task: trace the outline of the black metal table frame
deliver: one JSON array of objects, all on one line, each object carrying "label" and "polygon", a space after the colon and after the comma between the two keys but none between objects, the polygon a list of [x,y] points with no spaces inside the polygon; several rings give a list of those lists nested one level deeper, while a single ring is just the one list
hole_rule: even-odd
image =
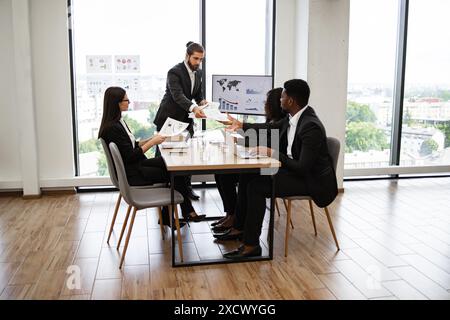
[{"label": "black metal table frame", "polygon": [[[275,189],[275,174],[271,175],[272,181],[272,191],[270,205],[269,240],[268,238],[269,250],[269,256],[251,257],[237,260],[222,258],[224,259],[211,259],[187,262],[176,262],[175,251],[175,230],[171,226],[171,243],[172,267],[184,267],[200,265],[207,265],[231,263],[236,263],[254,261],[258,261],[273,260],[274,213]],[[169,171],[170,176],[171,198],[171,221],[173,226],[175,222],[174,215],[174,180],[175,176],[197,175],[214,173],[221,174],[244,173],[259,173],[264,168],[236,168],[232,169],[197,169],[191,170]],[[222,217],[207,217],[207,220],[215,220]]]}]

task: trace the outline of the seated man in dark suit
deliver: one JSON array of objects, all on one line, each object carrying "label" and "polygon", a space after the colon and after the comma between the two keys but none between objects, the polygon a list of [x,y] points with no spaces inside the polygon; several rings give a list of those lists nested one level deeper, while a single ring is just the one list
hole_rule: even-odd
[{"label": "seated man in dark suit", "polygon": [[[242,123],[233,118],[229,117],[232,122],[228,130],[245,129],[279,129],[279,150],[274,150],[267,147],[258,147],[258,153],[276,158],[281,162],[281,167],[275,175],[275,196],[280,197],[299,195],[310,195],[319,207],[324,207],[330,204],[338,194],[336,177],[328,150],[326,132],[322,124],[312,107],[308,106],[310,91],[308,84],[299,78],[285,82],[281,98],[281,106],[289,115],[278,122],[270,124],[250,124]],[[216,238],[224,240],[242,238],[244,244],[237,250],[224,254],[224,257],[232,259],[261,255],[261,248],[259,239],[266,209],[266,199],[272,196],[272,181],[270,175],[247,174],[240,177],[239,184],[238,204],[236,212],[236,221],[233,228],[225,234],[216,234]]]}]

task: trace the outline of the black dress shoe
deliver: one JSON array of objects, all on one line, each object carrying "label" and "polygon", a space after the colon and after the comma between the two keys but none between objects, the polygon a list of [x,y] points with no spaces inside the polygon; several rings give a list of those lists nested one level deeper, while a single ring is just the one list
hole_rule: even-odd
[{"label": "black dress shoe", "polygon": [[230,229],[226,231],[227,232],[213,234],[213,235],[216,239],[221,241],[236,240],[242,240],[243,236],[243,232],[231,234],[231,229]]},{"label": "black dress shoe", "polygon": [[188,192],[187,197],[188,195],[189,199],[196,201],[194,200],[199,200],[200,198],[200,196],[194,192],[195,191],[191,188],[188,188]]},{"label": "black dress shoe", "polygon": [[221,226],[216,226],[212,228],[212,231],[215,233],[222,233],[227,231],[233,227],[229,226],[231,227]]},{"label": "black dress shoe", "polygon": [[215,237],[219,237],[229,234],[231,232],[231,228],[222,232],[213,233],[214,238]]},{"label": "black dress shoe", "polygon": [[244,246],[242,246],[238,249],[234,251],[226,253],[223,256],[226,258],[231,259],[235,259],[235,260],[244,258],[251,257],[261,256],[262,252],[262,249],[260,245],[259,245],[250,251],[246,253],[242,252],[244,251]]},{"label": "black dress shoe", "polygon": [[212,227],[214,227],[224,222],[227,217],[222,217],[222,218],[212,223],[211,224]]}]

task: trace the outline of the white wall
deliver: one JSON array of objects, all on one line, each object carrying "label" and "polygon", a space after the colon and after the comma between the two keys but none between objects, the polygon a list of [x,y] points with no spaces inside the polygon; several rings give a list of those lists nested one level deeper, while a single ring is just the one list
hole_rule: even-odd
[{"label": "white wall", "polygon": [[[51,0],[25,1],[28,7],[25,13],[30,17],[26,20],[13,21],[14,14],[12,8],[14,3],[18,11],[22,9],[13,0],[0,0],[0,32],[1,36],[0,47],[0,63],[2,74],[0,85],[4,99],[0,100],[0,148],[9,152],[0,152],[0,189],[17,189],[27,185],[27,180],[33,175],[31,171],[39,175],[40,185],[44,186],[54,179],[67,179],[71,179],[74,175],[71,110],[70,67],[69,62],[67,17],[67,0]],[[20,64],[24,57],[13,49],[22,47],[27,42],[17,43],[13,38],[22,39],[20,35],[26,29],[28,33],[31,47],[31,72],[23,80],[32,82],[32,99],[30,107],[20,101],[22,94],[16,95],[15,81],[22,83],[18,77],[16,63]],[[35,128],[32,132],[37,145],[36,153],[38,166],[34,170],[30,162],[32,158],[28,159],[27,148],[24,144],[29,143],[24,120],[28,113],[23,113],[24,107],[35,113],[34,120]],[[50,186],[59,186],[57,182]],[[21,151],[25,155],[20,157]]]},{"label": "white wall", "polygon": [[33,70],[33,76],[39,148],[39,170],[41,179],[58,178],[69,178],[74,176],[72,131],[72,123],[70,75],[67,17],[67,0],[40,0],[38,1],[30,1],[30,11],[32,46]]},{"label": "white wall", "polygon": [[295,69],[295,77],[307,80],[308,69],[308,65],[309,59],[308,60],[309,36],[309,17],[310,13],[309,8],[309,0],[296,0],[295,16],[296,20],[295,21],[295,59],[294,63]]},{"label": "white wall", "polygon": [[295,69],[294,67],[295,63],[295,10],[296,7],[295,0],[276,0],[276,14],[275,37],[275,64],[274,87],[281,87],[285,81],[294,77]]},{"label": "white wall", "polygon": [[15,94],[16,90],[15,83],[14,52],[12,26],[12,15],[11,0],[0,0],[0,68],[1,72],[0,81],[0,168],[0,187],[21,187],[20,183],[21,179],[20,155],[18,146],[19,144],[17,110],[15,100]]},{"label": "white wall", "polygon": [[297,0],[296,15],[296,47],[295,76],[307,80],[311,89],[310,105],[313,106],[324,125],[328,135],[338,138],[341,142],[341,151],[337,169],[338,183],[341,189],[343,185],[344,150],[345,136],[345,118],[347,99],[348,46],[349,32],[349,16],[350,0]]},{"label": "white wall", "polygon": [[[277,0],[276,19],[275,86],[281,86],[284,81],[296,77],[307,78],[312,88],[311,104],[316,108],[330,135],[336,136],[344,142],[347,63],[348,26],[348,14],[349,0]],[[68,42],[66,0],[44,0],[34,1],[28,0],[30,21],[33,89],[34,95],[33,101],[36,118],[38,168],[36,169],[42,187],[63,187],[83,184],[90,185],[107,181],[104,177],[92,180],[84,178],[74,178],[71,112],[70,71],[68,52]],[[1,97],[0,104],[0,189],[22,188],[22,173],[19,141],[21,122],[15,109],[14,84],[15,75],[11,13],[11,4],[13,0],[0,0],[0,64],[2,72],[0,79]],[[338,174],[342,185],[343,158],[341,158]]]}]

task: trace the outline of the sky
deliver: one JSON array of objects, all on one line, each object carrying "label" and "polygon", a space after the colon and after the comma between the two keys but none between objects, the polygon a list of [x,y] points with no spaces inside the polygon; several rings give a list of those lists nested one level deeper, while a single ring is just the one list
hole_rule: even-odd
[{"label": "sky", "polygon": [[[349,83],[376,83],[392,85],[395,71],[396,39],[398,19],[398,0],[351,0],[350,22],[349,57]],[[442,84],[450,87],[450,0],[410,0],[406,72],[406,86]]]},{"label": "sky", "polygon": [[[183,60],[186,41],[199,41],[199,0],[169,0],[161,1],[139,0],[73,0],[75,23],[76,66],[78,73],[85,73],[86,54],[137,54],[141,56],[141,68],[143,74],[158,74],[165,75],[170,67]],[[211,0],[207,2],[207,44],[208,78],[212,73],[245,74],[265,74],[264,66],[265,34],[260,30],[265,30],[265,0],[229,0],[225,1]],[[392,87],[395,71],[396,41],[398,18],[398,0],[351,0],[349,54],[349,83],[376,83]],[[410,12],[407,55],[406,86],[429,85],[450,85],[450,0],[410,0]]]}]

